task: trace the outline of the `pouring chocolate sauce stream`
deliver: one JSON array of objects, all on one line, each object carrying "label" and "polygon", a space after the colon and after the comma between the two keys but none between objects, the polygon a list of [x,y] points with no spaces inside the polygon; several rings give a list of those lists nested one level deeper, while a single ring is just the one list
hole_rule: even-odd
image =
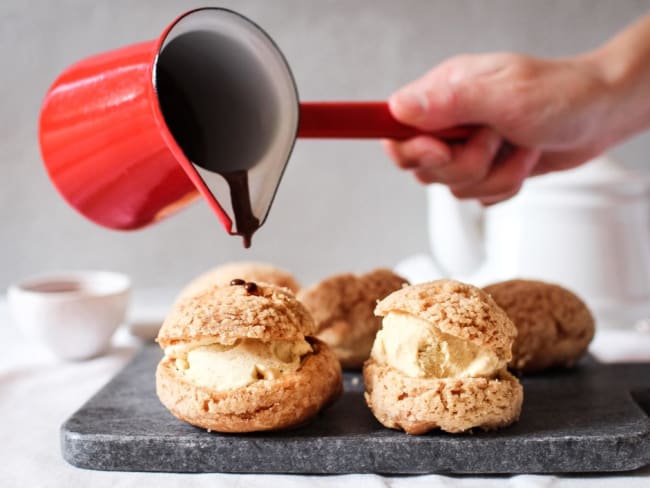
[{"label": "pouring chocolate sauce stream", "polygon": [[260,226],[260,221],[253,213],[251,205],[250,194],[248,182],[248,172],[243,170],[225,173],[219,173],[226,181],[229,187],[232,205],[236,226],[236,234],[243,238],[243,246],[250,249],[252,236]]}]

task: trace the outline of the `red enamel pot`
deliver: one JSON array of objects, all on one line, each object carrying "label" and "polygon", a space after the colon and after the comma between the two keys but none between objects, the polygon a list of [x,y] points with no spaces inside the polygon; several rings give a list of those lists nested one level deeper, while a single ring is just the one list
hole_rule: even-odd
[{"label": "red enamel pot", "polygon": [[[233,229],[233,211],[228,188],[220,174],[236,171],[248,172],[251,210],[261,225],[266,217],[296,138],[409,138],[420,132],[393,119],[385,102],[327,103],[299,103],[296,85],[285,58],[269,36],[253,22],[235,12],[219,8],[205,8],[184,13],[167,27],[159,39],[134,45],[84,59],[65,70],[47,92],[40,115],[39,134],[42,156],[50,178],[68,203],[93,222],[117,230],[137,229],[166,217],[202,195],[230,234],[240,234],[242,229]],[[434,134],[444,139],[465,139],[471,129],[460,127]]]}]

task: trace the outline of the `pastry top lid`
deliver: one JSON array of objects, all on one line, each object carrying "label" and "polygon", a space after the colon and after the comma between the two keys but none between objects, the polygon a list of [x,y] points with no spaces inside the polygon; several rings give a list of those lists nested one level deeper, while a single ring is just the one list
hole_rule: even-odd
[{"label": "pastry top lid", "polygon": [[199,293],[214,285],[228,285],[233,278],[240,278],[248,281],[268,283],[288,288],[296,294],[300,288],[299,284],[292,274],[284,270],[269,264],[258,262],[243,262],[233,262],[227,263],[207,271],[198,276],[185,286],[179,295],[179,300],[186,296]]},{"label": "pastry top lid", "polygon": [[241,284],[223,286],[215,285],[196,295],[192,295],[181,299],[175,304],[165,320],[158,334],[157,341],[163,348],[180,343],[211,339],[223,344],[231,344],[240,339],[257,339],[265,342],[277,340],[296,340],[315,333],[314,322],[310,314],[289,289],[265,283],[247,283],[242,280],[232,280]]},{"label": "pastry top lid", "polygon": [[512,344],[517,334],[516,327],[506,314],[494,301],[489,294],[477,287],[451,280],[439,280],[426,283],[405,287],[392,293],[379,302],[375,310],[376,315],[385,316],[391,313],[399,313],[408,314],[430,323],[444,333],[467,341],[482,347],[489,347],[501,358],[510,358]]}]

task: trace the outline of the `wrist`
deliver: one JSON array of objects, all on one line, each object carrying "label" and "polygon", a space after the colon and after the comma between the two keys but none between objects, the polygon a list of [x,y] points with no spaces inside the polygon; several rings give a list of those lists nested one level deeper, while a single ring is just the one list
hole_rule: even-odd
[{"label": "wrist", "polygon": [[650,127],[650,99],[647,95],[649,78],[646,65],[636,58],[633,50],[623,49],[619,46],[608,43],[593,51],[576,58],[597,80],[598,87],[598,95],[603,105],[602,117],[600,123],[606,132],[603,136],[604,149],[618,143],[640,131]]}]

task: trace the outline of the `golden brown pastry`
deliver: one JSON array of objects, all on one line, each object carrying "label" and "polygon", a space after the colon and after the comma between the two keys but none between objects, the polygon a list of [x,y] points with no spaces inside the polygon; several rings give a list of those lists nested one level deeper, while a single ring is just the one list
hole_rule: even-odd
[{"label": "golden brown pastry", "polygon": [[560,286],[539,281],[527,280],[512,280],[494,284],[484,288],[513,321],[518,330],[518,335],[513,345],[512,358],[509,364],[510,368],[523,373],[536,372],[553,367],[570,367],[584,354],[593,337],[595,328],[593,316],[583,301],[570,291]]},{"label": "golden brown pastry", "polygon": [[157,341],[166,353],[156,371],[156,390],[161,402],[178,418],[196,426],[220,432],[249,432],[281,429],[296,426],[305,422],[340,395],[342,388],[341,368],[335,356],[327,346],[311,336],[315,329],[312,317],[288,289],[268,284],[235,280],[233,285],[214,286],[196,295],[190,295],[176,304],[161,327]]},{"label": "golden brown pastry", "polygon": [[375,417],[386,427],[403,429],[410,434],[421,434],[436,428],[453,433],[463,432],[476,427],[488,430],[508,425],[518,419],[523,399],[523,392],[519,381],[507,371],[506,366],[511,357],[511,346],[516,334],[516,329],[508,317],[484,291],[473,286],[450,280],[441,280],[403,288],[389,295],[377,305],[375,313],[383,317],[382,328],[378,333],[371,354],[363,369],[366,390],[365,398]]},{"label": "golden brown pastry", "polygon": [[237,278],[252,282],[262,282],[284,287],[289,289],[296,294],[301,287],[293,275],[284,270],[269,264],[258,262],[231,262],[217,267],[202,274],[195,278],[182,289],[177,300],[180,300],[187,296],[199,293],[215,285],[228,285],[230,281]]},{"label": "golden brown pastry", "polygon": [[377,301],[409,282],[387,269],[378,269],[365,274],[357,275],[348,273],[332,276],[299,293],[298,298],[313,315],[317,328],[317,337],[329,345],[334,351],[344,368],[360,369],[369,355],[376,333],[380,326],[382,320],[373,313]]}]

